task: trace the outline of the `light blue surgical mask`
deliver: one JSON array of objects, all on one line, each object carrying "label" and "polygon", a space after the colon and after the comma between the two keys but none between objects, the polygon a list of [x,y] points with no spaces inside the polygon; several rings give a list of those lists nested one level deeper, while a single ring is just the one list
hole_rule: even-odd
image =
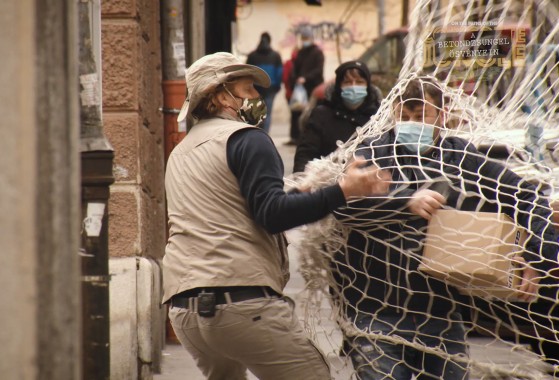
[{"label": "light blue surgical mask", "polygon": [[302,44],[301,42],[303,48],[304,48],[308,47],[312,45],[312,41],[308,40],[304,40],[303,42],[302,40]]},{"label": "light blue surgical mask", "polygon": [[349,108],[355,108],[363,102],[367,95],[367,87],[360,85],[353,86],[349,86],[342,88],[341,93],[342,100],[345,105]]},{"label": "light blue surgical mask", "polygon": [[435,125],[412,121],[404,121],[400,122],[397,122],[395,126],[396,138],[396,143],[403,145],[405,149],[412,153],[423,153],[433,146],[433,134],[436,127]]}]

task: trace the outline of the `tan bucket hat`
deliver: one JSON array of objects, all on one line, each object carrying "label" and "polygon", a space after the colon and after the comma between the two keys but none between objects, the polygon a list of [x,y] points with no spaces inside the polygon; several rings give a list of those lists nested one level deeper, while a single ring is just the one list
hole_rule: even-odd
[{"label": "tan bucket hat", "polygon": [[270,86],[270,79],[267,73],[259,67],[243,63],[231,53],[223,52],[219,52],[213,54],[207,55],[194,62],[186,71],[185,75],[186,83],[186,99],[184,103],[177,119],[180,122],[186,119],[186,129],[189,130],[193,124],[192,112],[203,97],[217,86],[234,78],[246,76],[252,77],[255,83],[259,86],[266,88]]}]

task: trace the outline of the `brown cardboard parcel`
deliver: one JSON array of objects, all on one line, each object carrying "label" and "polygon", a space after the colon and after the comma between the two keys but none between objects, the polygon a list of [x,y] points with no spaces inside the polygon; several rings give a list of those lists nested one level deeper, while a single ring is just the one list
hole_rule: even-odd
[{"label": "brown cardboard parcel", "polygon": [[472,212],[453,210],[438,210],[434,215],[428,227],[423,254],[423,258],[419,270],[457,287],[460,292],[464,294],[490,298],[499,298],[504,299],[515,295],[514,289],[521,281],[521,272],[511,259],[521,254],[526,238],[526,231],[517,225],[505,214],[481,212]]}]

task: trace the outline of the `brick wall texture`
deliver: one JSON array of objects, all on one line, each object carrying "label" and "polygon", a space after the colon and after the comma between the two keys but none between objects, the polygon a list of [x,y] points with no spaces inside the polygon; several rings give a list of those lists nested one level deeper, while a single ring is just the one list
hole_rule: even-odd
[{"label": "brick wall texture", "polygon": [[164,191],[163,116],[159,110],[162,105],[160,32],[159,23],[159,0],[102,0],[102,38],[103,114],[104,130],[115,151],[114,168],[115,183],[111,188],[109,234],[109,250],[111,257],[143,256],[157,259],[163,256],[166,237]]}]

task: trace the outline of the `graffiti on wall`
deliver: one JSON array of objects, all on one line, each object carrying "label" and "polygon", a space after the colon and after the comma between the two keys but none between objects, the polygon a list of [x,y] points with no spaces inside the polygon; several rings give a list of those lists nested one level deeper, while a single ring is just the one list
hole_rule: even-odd
[{"label": "graffiti on wall", "polygon": [[328,42],[334,42],[339,41],[339,46],[345,49],[350,49],[354,42],[353,33],[341,23],[327,22],[323,22],[312,24],[307,22],[296,24],[290,28],[289,33],[297,37],[300,36],[302,30],[311,27],[315,41]]}]

